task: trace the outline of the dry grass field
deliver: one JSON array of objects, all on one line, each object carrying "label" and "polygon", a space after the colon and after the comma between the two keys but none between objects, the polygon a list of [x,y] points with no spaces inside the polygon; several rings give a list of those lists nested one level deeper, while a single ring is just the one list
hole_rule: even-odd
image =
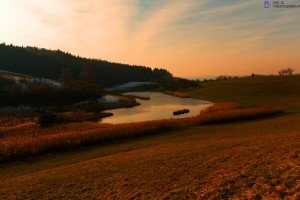
[{"label": "dry grass field", "polygon": [[[218,102],[235,102],[242,106],[257,105],[284,106],[287,112],[277,116],[248,120],[197,126],[190,126],[170,131],[157,130],[158,134],[124,140],[111,141],[97,146],[83,147],[70,151],[58,153],[50,153],[46,155],[19,161],[10,162],[0,165],[0,199],[57,199],[61,198],[76,199],[90,198],[95,199],[284,199],[300,199],[300,75],[292,77],[261,77],[234,79],[207,83],[198,89],[188,91],[190,96]],[[84,127],[78,125],[76,129],[84,131]],[[91,122],[89,129],[94,127]],[[228,106],[231,110],[235,106]],[[213,110],[207,113],[215,113]],[[41,135],[48,133],[43,133],[41,128]],[[17,133],[12,130],[11,134]]]},{"label": "dry grass field", "polygon": [[155,134],[162,131],[168,131],[189,126],[202,125],[242,120],[263,117],[271,116],[282,113],[283,109],[279,107],[264,107],[262,106],[239,109],[231,103],[222,103],[213,105],[204,110],[197,116],[179,119],[166,119],[133,123],[113,124],[104,124],[87,122],[79,123],[66,123],[61,125],[57,125],[49,127],[40,127],[33,122],[18,123],[12,126],[8,126],[0,127],[0,163],[7,162],[13,160],[20,159],[66,150],[89,145],[102,144],[108,142],[140,136]]}]

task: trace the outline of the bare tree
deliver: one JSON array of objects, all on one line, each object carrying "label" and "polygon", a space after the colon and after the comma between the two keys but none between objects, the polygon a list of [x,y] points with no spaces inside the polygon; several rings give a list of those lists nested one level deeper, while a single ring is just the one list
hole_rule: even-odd
[{"label": "bare tree", "polygon": [[80,79],[85,81],[92,82],[94,81],[94,73],[93,68],[89,65],[84,65],[81,71],[80,78]]},{"label": "bare tree", "polygon": [[280,76],[291,76],[293,74],[294,70],[295,69],[289,68],[285,68],[287,69],[282,69],[278,72]]},{"label": "bare tree", "polygon": [[72,74],[70,69],[68,68],[64,68],[61,70],[60,81],[63,82],[68,82],[72,80]]}]

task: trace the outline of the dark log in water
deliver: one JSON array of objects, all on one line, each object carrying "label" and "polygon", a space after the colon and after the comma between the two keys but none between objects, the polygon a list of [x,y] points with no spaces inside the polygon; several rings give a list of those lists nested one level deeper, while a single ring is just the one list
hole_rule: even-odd
[{"label": "dark log in water", "polygon": [[173,115],[179,115],[189,113],[189,110],[187,109],[183,109],[181,110],[175,111],[174,110]]}]

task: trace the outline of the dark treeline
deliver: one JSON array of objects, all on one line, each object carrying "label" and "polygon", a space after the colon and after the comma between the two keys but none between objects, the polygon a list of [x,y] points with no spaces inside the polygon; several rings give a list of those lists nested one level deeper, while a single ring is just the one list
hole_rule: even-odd
[{"label": "dark treeline", "polygon": [[59,106],[77,103],[88,100],[94,100],[103,96],[102,89],[97,84],[91,83],[84,81],[79,80],[70,82],[63,87],[54,87],[50,85],[44,84],[37,80],[33,81],[22,80],[17,83],[13,80],[6,79],[0,77],[0,107],[11,106],[23,105],[40,106]]},{"label": "dark treeline", "polygon": [[105,61],[97,59],[88,59],[72,55],[69,53],[58,50],[49,50],[41,48],[31,47],[19,47],[2,43],[0,46],[0,70],[5,70],[28,75],[52,79],[57,80],[61,78],[62,76],[78,80],[90,79],[86,81],[97,83],[104,87],[120,84],[133,81],[152,81],[160,83],[164,83],[172,81],[173,77],[171,73],[163,69],[152,69],[148,67],[123,64]]}]

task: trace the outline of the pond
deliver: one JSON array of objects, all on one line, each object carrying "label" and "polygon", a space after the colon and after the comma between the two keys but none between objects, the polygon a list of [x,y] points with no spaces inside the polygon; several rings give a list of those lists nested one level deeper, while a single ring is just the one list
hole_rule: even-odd
[{"label": "pond", "polygon": [[[181,98],[168,95],[158,92],[129,92],[123,94],[129,95],[146,96],[150,97],[150,100],[142,100],[136,99],[142,105],[131,108],[122,108],[118,109],[108,110],[106,111],[113,113],[113,116],[105,118],[100,121],[103,123],[113,123],[111,124],[145,121],[152,120],[188,117],[198,115],[200,111],[210,105],[212,103],[207,101],[197,99],[187,98]],[[189,109],[190,113],[174,116],[173,117],[173,112],[182,109]]]}]

